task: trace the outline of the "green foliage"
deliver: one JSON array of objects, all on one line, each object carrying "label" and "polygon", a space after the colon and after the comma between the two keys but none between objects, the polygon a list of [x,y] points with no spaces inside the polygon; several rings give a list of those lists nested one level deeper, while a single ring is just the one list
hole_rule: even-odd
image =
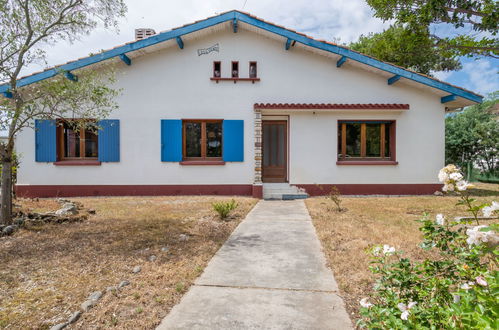
[{"label": "green foliage", "polygon": [[499,42],[496,36],[499,30],[499,2],[492,0],[442,0],[426,1],[400,0],[365,0],[374,11],[376,16],[386,21],[393,20],[395,24],[402,25],[420,35],[423,28],[428,29],[432,27],[430,37],[434,42],[434,47],[451,52],[452,56],[488,56],[497,58],[499,54]]},{"label": "green foliage", "polygon": [[233,199],[230,201],[225,202],[227,201],[216,202],[212,204],[213,209],[216,211],[222,220],[225,220],[232,211],[238,207],[238,203]]},{"label": "green foliage", "polygon": [[[420,221],[423,238],[420,248],[431,252],[431,256],[420,261],[414,261],[404,257],[402,253],[388,246],[376,247],[370,250],[373,254],[370,270],[378,277],[370,298],[364,298],[361,302],[361,318],[359,325],[372,329],[445,329],[449,328],[472,329],[497,329],[499,325],[499,307],[498,303],[499,285],[499,276],[497,259],[499,238],[497,234],[498,223],[473,227],[461,222],[446,222],[443,215],[437,215],[437,222],[430,219],[426,213]],[[463,192],[460,192],[461,198],[459,205],[465,205],[470,210],[482,210],[489,205],[478,205]],[[476,222],[476,213],[472,212]]]},{"label": "green foliage", "polygon": [[463,111],[454,115],[446,117],[446,162],[456,164],[464,169],[467,168],[467,164],[471,162],[480,166],[482,172],[489,175],[499,175],[498,159],[499,157],[499,122],[490,111],[493,106],[499,102],[499,93],[492,94],[490,99],[480,104],[469,107]]},{"label": "green foliage", "polygon": [[401,25],[392,25],[386,30],[380,33],[372,33],[360,36],[359,40],[350,44],[349,47],[355,50],[372,56],[379,59],[428,75],[433,71],[452,71],[461,69],[461,65],[457,56],[444,49],[436,48],[427,27],[421,26],[415,31]]}]

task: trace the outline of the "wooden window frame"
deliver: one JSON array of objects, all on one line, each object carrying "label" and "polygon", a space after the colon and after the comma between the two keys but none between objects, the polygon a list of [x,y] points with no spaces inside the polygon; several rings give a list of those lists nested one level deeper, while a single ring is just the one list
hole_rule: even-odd
[{"label": "wooden window frame", "polygon": [[[232,61],[231,64],[231,69],[230,74],[231,78],[236,79],[238,79],[240,75],[239,61]],[[237,67],[237,74],[235,77],[233,74],[234,69],[234,65],[238,66]]]},{"label": "wooden window frame", "polygon": [[[249,69],[248,73],[248,77],[251,79],[256,79],[258,76],[258,70],[257,61],[250,61],[249,64],[248,70]],[[255,76],[253,77],[251,77],[251,66],[254,65],[255,69]]]},{"label": "wooden window frame", "polygon": [[[339,138],[341,139],[340,150],[337,151],[338,156],[337,161],[337,165],[397,165],[396,156],[396,120],[338,120],[338,130],[341,124],[341,134]],[[361,144],[360,157],[354,157],[346,158],[346,125],[349,123],[357,123],[361,124]],[[380,123],[380,158],[370,157],[366,157],[366,125],[371,123]],[[385,157],[386,125],[389,124],[389,147],[390,157]]]},{"label": "wooden window frame", "polygon": [[[206,165],[211,165],[210,161],[211,162],[217,162],[215,163],[223,162],[223,147],[222,150],[222,157],[207,157],[206,154],[207,150],[206,141],[206,123],[218,123],[223,124],[223,119],[182,119],[182,153],[183,161],[185,165],[189,165],[190,162],[198,162],[202,163]],[[186,123],[201,123],[201,157],[186,157]],[[223,145],[223,127],[222,129],[222,147]]]},{"label": "wooden window frame", "polygon": [[[221,61],[214,61],[213,64],[213,78],[221,78],[222,74],[222,65]],[[216,68],[217,63],[219,66],[219,70],[220,76],[217,77],[215,74]]]},{"label": "wooden window frame", "polygon": [[64,154],[65,147],[64,142],[64,122],[75,121],[79,119],[58,119],[56,128],[57,156],[57,164],[64,162],[72,162],[80,164],[85,165],[87,161],[92,165],[98,161],[98,157],[85,157],[85,128],[80,128],[79,141],[80,139],[80,157],[65,157]]}]

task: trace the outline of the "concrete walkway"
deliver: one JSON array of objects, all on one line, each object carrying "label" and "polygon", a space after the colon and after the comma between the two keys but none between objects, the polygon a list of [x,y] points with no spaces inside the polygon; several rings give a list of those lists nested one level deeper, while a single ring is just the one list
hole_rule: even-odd
[{"label": "concrete walkway", "polygon": [[344,307],[343,301],[338,295],[337,285],[330,270],[325,265],[325,258],[304,202],[300,201],[260,201],[237,228],[211,261],[203,273],[178,304],[161,323],[158,329],[352,329],[351,323]]}]

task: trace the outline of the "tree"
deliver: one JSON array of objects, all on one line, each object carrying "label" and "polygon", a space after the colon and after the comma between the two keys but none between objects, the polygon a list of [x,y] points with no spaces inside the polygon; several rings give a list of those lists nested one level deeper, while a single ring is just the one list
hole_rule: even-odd
[{"label": "tree", "polygon": [[[452,52],[457,55],[474,57],[479,56],[486,56],[499,58],[499,41],[496,36],[499,30],[499,3],[495,0],[434,0],[430,1],[420,0],[366,0],[369,5],[375,12],[375,16],[385,20],[394,20],[398,23],[417,33],[424,27],[429,29],[431,26],[435,32],[430,34],[431,39],[435,42],[435,47]],[[436,27],[441,24],[446,29],[440,29]]]},{"label": "tree", "polygon": [[[2,164],[2,188],[0,221],[6,225],[12,221],[12,183],[11,168],[16,134],[24,128],[33,127],[33,118],[55,118],[59,117],[86,118],[97,118],[104,116],[116,107],[113,100],[119,92],[109,87],[113,82],[112,72],[97,72],[87,69],[79,73],[78,82],[74,82],[59,75],[54,78],[37,84],[19,87],[17,82],[22,71],[34,64],[45,62],[46,56],[44,48],[61,40],[73,41],[82,35],[87,34],[99,24],[107,28],[117,26],[117,19],[125,15],[126,7],[123,0],[0,0],[0,81],[9,85],[9,97],[0,100],[0,127],[8,132],[8,141],[0,145],[0,160]],[[80,125],[89,124],[84,122]]]},{"label": "tree", "polygon": [[461,65],[459,61],[458,56],[444,49],[434,47],[436,43],[432,39],[426,27],[421,27],[416,32],[401,25],[397,24],[391,26],[386,30],[380,33],[371,33],[367,35],[361,35],[358,41],[350,44],[349,47],[362,53],[368,54],[382,60],[428,75],[433,71],[452,71],[461,69]]},{"label": "tree", "polygon": [[495,104],[499,103],[499,92],[491,94],[490,99],[480,104],[469,107],[460,113],[446,118],[446,163],[452,163],[458,165],[465,170],[468,163],[476,164],[481,168],[482,172],[493,174],[497,174],[498,169],[499,149],[499,123],[490,110]]}]

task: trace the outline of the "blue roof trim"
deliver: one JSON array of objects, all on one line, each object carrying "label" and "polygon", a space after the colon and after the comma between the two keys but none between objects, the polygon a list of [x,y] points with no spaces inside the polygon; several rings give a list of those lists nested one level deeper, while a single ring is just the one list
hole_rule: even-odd
[{"label": "blue roof trim", "polygon": [[[71,71],[133,51],[140,49],[190,33],[229,21],[240,21],[292,40],[307,46],[330,52],[345,57],[345,59],[353,60],[370,66],[402,77],[449,93],[475,102],[481,102],[483,97],[457,87],[447,84],[417,73],[389,64],[340,46],[316,40],[306,36],[266,22],[241,12],[235,11],[231,11],[198,22],[140,40],[91,56],[22,78],[18,80],[18,87],[28,85],[55,76],[61,71]],[[9,90],[9,84],[0,85],[0,94]]]},{"label": "blue roof trim", "polygon": [[442,104],[456,100],[457,97],[458,96],[450,94],[452,95],[445,96],[441,98],[441,102]]},{"label": "blue roof trim", "polygon": [[129,66],[133,63],[132,62],[130,58],[125,54],[120,54],[119,56],[122,61]]},{"label": "blue roof trim", "polygon": [[343,56],[337,61],[336,66],[339,68],[340,67],[346,62],[347,58],[346,56]]},{"label": "blue roof trim", "polygon": [[234,18],[233,21],[233,32],[236,33],[237,33],[238,29],[238,27],[237,18]]},{"label": "blue roof trim", "polygon": [[184,44],[182,38],[179,36],[177,36],[176,39],[178,45],[180,49],[183,49],[184,48]]},{"label": "blue roof trim", "polygon": [[400,75],[396,75],[388,79],[387,83],[389,84],[387,85],[391,85],[393,84],[399,80],[400,80],[401,76]]}]

